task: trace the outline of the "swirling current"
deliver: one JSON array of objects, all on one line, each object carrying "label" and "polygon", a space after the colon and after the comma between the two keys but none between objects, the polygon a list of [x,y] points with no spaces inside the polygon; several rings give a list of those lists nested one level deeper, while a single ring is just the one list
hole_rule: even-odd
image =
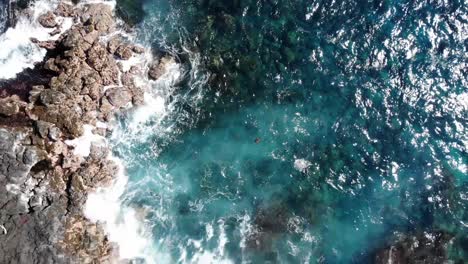
[{"label": "swirling current", "polygon": [[[165,100],[165,111],[136,124],[122,117],[120,131],[113,139],[116,155],[124,159],[130,182],[123,197],[124,204],[142,209],[145,224],[150,231],[155,250],[166,256],[159,262],[180,263],[373,263],[379,251],[398,242],[400,237],[447,236],[443,256],[456,263],[467,261],[468,139],[468,94],[467,83],[468,13],[465,1],[333,0],[237,0],[233,1],[185,0],[146,0],[142,2],[122,1],[118,3],[127,16],[134,16],[139,40],[158,50],[176,55],[182,64],[184,80],[168,88],[154,88]],[[433,253],[423,251],[430,260]]]}]

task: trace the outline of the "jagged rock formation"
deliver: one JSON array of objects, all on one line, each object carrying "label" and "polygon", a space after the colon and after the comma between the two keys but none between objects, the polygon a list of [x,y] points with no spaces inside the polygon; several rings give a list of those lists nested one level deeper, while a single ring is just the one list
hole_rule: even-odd
[{"label": "jagged rock formation", "polygon": [[173,64],[174,62],[174,58],[170,56],[166,55],[167,56],[163,56],[160,60],[155,61],[150,67],[148,73],[148,77],[153,80],[156,80],[166,73],[167,65]]},{"label": "jagged rock formation", "polygon": [[[0,263],[72,263],[76,261],[87,263],[91,260],[103,257],[105,252],[99,252],[85,244],[87,240],[82,240],[80,249],[72,246],[66,234],[72,233],[76,236],[87,236],[89,240],[101,242],[101,247],[106,247],[104,233],[98,229],[94,234],[82,229],[80,233],[74,231],[77,218],[81,221],[81,226],[94,226],[87,222],[80,214],[72,211],[79,209],[73,204],[74,198],[70,194],[74,179],[69,172],[65,171],[59,166],[54,167],[48,153],[35,143],[36,138],[32,131],[22,130],[9,131],[5,129],[0,129],[0,150],[1,156],[0,171],[1,175],[0,220],[7,233],[2,235],[0,246]],[[89,177],[95,176],[90,173]]]},{"label": "jagged rock formation", "polygon": [[[85,124],[95,125],[99,122],[108,122],[119,109],[143,103],[143,92],[133,81],[134,73],[139,71],[133,66],[127,73],[123,71],[118,59],[126,60],[137,54],[143,53],[144,49],[122,40],[103,42],[101,37],[115,32],[115,22],[113,10],[106,4],[92,4],[76,7],[61,3],[54,12],[49,12],[39,17],[39,21],[44,27],[60,29],[55,16],[73,17],[76,23],[56,41],[31,41],[48,50],[45,61],[32,70],[27,70],[15,80],[0,82],[0,161],[0,263],[111,263],[116,256],[116,247],[110,244],[101,226],[90,222],[83,216],[83,207],[89,193],[98,187],[109,185],[116,174],[117,166],[107,159],[109,151],[104,144],[92,144],[90,155],[80,156],[65,142],[83,135]],[[97,134],[106,134],[105,129],[96,129]]]}]

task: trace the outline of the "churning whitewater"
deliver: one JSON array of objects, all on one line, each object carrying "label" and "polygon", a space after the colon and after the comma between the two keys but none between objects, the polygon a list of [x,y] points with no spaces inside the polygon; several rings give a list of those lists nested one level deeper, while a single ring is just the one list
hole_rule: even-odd
[{"label": "churning whitewater", "polygon": [[[123,204],[122,197],[125,194],[128,182],[128,178],[125,167],[127,161],[114,156],[108,157],[119,165],[119,170],[115,182],[112,187],[99,190],[95,193],[90,195],[87,201],[85,209],[85,214],[91,219],[105,224],[105,228],[109,235],[110,240],[118,244],[120,257],[123,259],[143,259],[147,263],[170,263],[170,256],[164,253],[160,253],[154,244],[152,235],[144,223],[144,209],[136,208]],[[139,137],[150,133],[142,131],[149,122],[155,122],[162,119],[169,110],[166,109],[164,94],[157,92],[165,89],[169,89],[172,84],[180,78],[181,70],[177,64],[175,63],[167,65],[167,72],[156,81],[151,81],[142,76],[138,81],[140,85],[147,87],[148,89],[144,96],[144,104],[140,106],[124,117],[129,122],[126,128],[117,127],[113,133],[110,144],[115,144],[119,141],[126,141],[138,136]],[[147,63],[152,61],[151,55],[146,53],[146,57],[139,61],[139,63]]]},{"label": "churning whitewater", "polygon": [[[7,79],[14,78],[16,74],[27,68],[33,68],[35,63],[42,61],[46,53],[45,49],[39,47],[31,42],[31,38],[35,38],[40,41],[51,40],[55,40],[59,38],[61,33],[69,29],[73,23],[71,18],[58,18],[58,23],[62,25],[59,33],[51,37],[50,34],[54,29],[50,28],[44,28],[37,22],[39,15],[52,10],[57,6],[58,1],[35,1],[31,10],[34,10],[33,14],[20,16],[15,26],[7,29],[0,37],[0,45],[2,48],[0,52],[0,79]],[[2,10],[7,10],[5,6]]]}]

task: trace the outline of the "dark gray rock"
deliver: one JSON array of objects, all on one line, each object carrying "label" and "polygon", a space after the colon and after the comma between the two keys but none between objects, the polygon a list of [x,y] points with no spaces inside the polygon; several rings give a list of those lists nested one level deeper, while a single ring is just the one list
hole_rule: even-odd
[{"label": "dark gray rock", "polygon": [[48,138],[49,132],[49,131],[53,125],[52,123],[47,122],[38,120],[37,122],[36,120],[36,128],[39,134],[42,138]]},{"label": "dark gray rock", "polygon": [[114,54],[121,44],[122,44],[123,40],[118,36],[113,36],[109,41],[107,45],[107,50],[108,48],[109,53]]},{"label": "dark gray rock", "polygon": [[145,50],[143,47],[134,45],[132,47],[132,51],[137,54],[142,54],[146,51]]},{"label": "dark gray rock", "polygon": [[60,129],[58,127],[52,126],[54,127],[49,127],[49,135],[48,133],[49,139],[51,139],[53,141],[58,141],[60,139],[61,135],[62,134]]},{"label": "dark gray rock", "polygon": [[[102,43],[98,38],[114,31],[115,23],[111,8],[105,4],[86,4],[75,6],[60,3],[55,11],[41,15],[39,22],[45,27],[56,27],[55,16],[75,17],[75,25],[53,42],[36,41],[39,46],[49,49],[46,61],[36,66],[46,73],[46,79],[38,83],[32,80],[22,101],[16,101],[10,98],[0,102],[0,114],[2,118],[10,120],[10,116],[23,115],[27,121],[23,127],[12,129],[0,128],[0,235],[0,263],[113,263],[112,258],[116,251],[109,242],[101,226],[90,222],[83,217],[83,206],[89,193],[99,187],[109,185],[117,173],[117,166],[106,158],[110,152],[105,145],[93,145],[90,157],[76,157],[63,140],[76,138],[82,135],[84,123],[94,124],[98,120],[105,121],[111,119],[118,109],[129,104],[143,101],[143,91],[135,86],[132,76],[137,70],[121,75],[115,57],[127,59],[134,53],[143,53],[143,49],[129,44],[124,45],[118,41],[113,44]],[[104,86],[115,86],[104,92]],[[116,87],[122,81],[125,87]],[[3,227],[8,231],[3,233]]]},{"label": "dark gray rock", "polygon": [[108,5],[104,4],[94,4],[92,5],[85,6],[85,10],[81,13],[81,21],[89,25],[92,25],[95,29],[104,34],[109,33],[114,30],[115,26],[115,22],[113,16],[112,8]]}]

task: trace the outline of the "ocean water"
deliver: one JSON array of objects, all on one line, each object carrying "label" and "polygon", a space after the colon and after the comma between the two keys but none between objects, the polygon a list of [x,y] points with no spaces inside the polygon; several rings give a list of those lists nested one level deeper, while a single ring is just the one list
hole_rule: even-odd
[{"label": "ocean water", "polygon": [[2,32],[3,34],[6,29],[8,25],[8,7],[6,1],[1,1],[0,4],[0,35]]},{"label": "ocean water", "polygon": [[[121,175],[114,192],[104,194],[113,205],[94,218],[110,222],[111,240],[120,242],[124,258],[138,257],[144,263],[373,263],[375,251],[391,244],[399,233],[409,235],[443,233],[452,238],[447,246],[447,257],[455,263],[462,263],[468,259],[466,240],[468,232],[468,90],[467,86],[468,10],[465,1],[333,0],[143,0],[117,1],[117,10],[125,10],[124,17],[133,19],[136,41],[160,51],[153,54],[171,53],[178,61],[160,81],[147,83],[146,106],[121,114],[111,140],[115,158],[122,162]],[[6,33],[0,37],[0,42],[8,44],[11,38]],[[31,64],[27,52],[22,52],[26,65]],[[6,52],[0,59],[9,63],[10,54]],[[103,196],[98,195],[89,203],[98,203]],[[98,209],[108,205],[95,204]]]},{"label": "ocean water", "polygon": [[468,10],[464,1],[299,1],[252,0],[246,1],[147,0],[133,3],[142,6],[141,21],[137,26],[138,39],[154,48],[178,56],[184,80],[175,84],[152,88],[165,100],[161,112],[135,120],[135,113],[122,117],[119,130],[113,140],[115,154],[124,161],[129,182],[122,197],[123,204],[137,209],[152,243],[152,250],[165,256],[152,261],[175,263],[371,263],[376,250],[391,244],[397,234],[445,232],[453,238],[446,253],[452,261],[466,261],[468,179],[467,132],[468,105],[467,72]]}]

